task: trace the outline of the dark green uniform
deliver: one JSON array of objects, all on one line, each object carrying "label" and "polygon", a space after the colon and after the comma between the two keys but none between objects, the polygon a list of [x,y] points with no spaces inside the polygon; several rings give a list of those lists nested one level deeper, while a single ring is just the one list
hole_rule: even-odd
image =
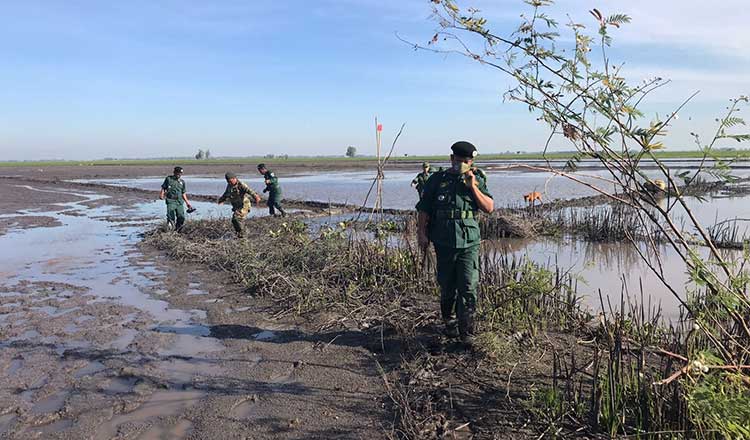
[{"label": "dark green uniform", "polygon": [[419,195],[420,199],[422,198],[425,186],[427,181],[432,174],[430,171],[423,171],[416,176],[412,181],[412,183],[415,187]]},{"label": "dark green uniform", "polygon": [[[429,214],[428,237],[434,246],[437,258],[437,280],[441,290],[441,312],[443,319],[447,322],[453,319],[454,309],[458,318],[459,330],[462,335],[473,332],[473,315],[476,306],[479,271],[479,247],[481,239],[478,221],[478,206],[471,194],[470,189],[464,182],[464,176],[449,171],[435,172],[426,182],[421,200],[416,206],[417,210]],[[479,190],[491,198],[486,186],[486,177],[481,170],[474,169]]]},{"label": "dark green uniform", "polygon": [[179,231],[185,222],[185,218],[184,201],[183,196],[186,192],[186,187],[185,182],[180,178],[173,175],[166,177],[161,187],[165,192],[165,197],[167,208],[167,219],[170,224],[172,224],[175,230]]},{"label": "dark green uniform", "polygon": [[270,215],[275,215],[275,210],[277,209],[283,217],[286,213],[281,206],[282,194],[281,188],[275,173],[270,170],[266,170],[264,177],[264,181],[266,186],[263,192],[268,192],[267,206],[268,206]]},{"label": "dark green uniform", "polygon": [[251,207],[251,197],[255,198],[258,194],[242,182],[238,180],[236,185],[227,184],[224,194],[219,198],[219,202],[230,201],[233,213],[232,224],[238,236],[242,236],[243,232],[242,221],[250,211]]}]

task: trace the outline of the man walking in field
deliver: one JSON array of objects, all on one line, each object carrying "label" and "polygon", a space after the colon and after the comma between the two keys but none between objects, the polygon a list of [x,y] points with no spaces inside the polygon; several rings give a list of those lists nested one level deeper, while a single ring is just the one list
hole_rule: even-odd
[{"label": "man walking in field", "polygon": [[222,205],[225,201],[229,200],[232,206],[233,215],[232,218],[232,224],[236,233],[238,238],[243,237],[243,231],[242,222],[250,211],[251,207],[251,197],[254,199],[256,204],[260,202],[260,196],[245,184],[239,180],[235,174],[231,172],[226,172],[225,177],[227,182],[227,186],[224,193],[218,200],[218,204]]},{"label": "man walking in field", "polygon": [[411,184],[417,191],[421,200],[423,194],[424,188],[427,181],[432,174],[430,164],[425,161],[422,165],[423,171],[415,176],[417,177],[412,180]]},{"label": "man walking in field", "polygon": [[171,228],[179,233],[185,221],[185,212],[184,205],[186,205],[191,212],[192,206],[189,201],[187,196],[185,183],[182,179],[183,167],[176,166],[173,171],[173,175],[166,177],[161,187],[159,198],[166,201],[167,211],[167,221]]},{"label": "man walking in field", "polygon": [[[428,243],[433,243],[437,258],[437,280],[441,290],[441,313],[445,326],[446,335],[450,337],[460,336],[462,343],[471,344],[474,331],[474,316],[476,308],[479,271],[479,252],[481,237],[478,221],[478,212],[491,213],[494,208],[494,202],[486,186],[486,177],[482,171],[472,166],[477,152],[476,147],[467,141],[453,143],[450,169],[432,174],[425,184],[422,198],[416,206],[418,213],[418,243],[423,252],[427,251]],[[454,318],[454,310],[458,320]]]},{"label": "man walking in field", "polygon": [[275,210],[278,210],[282,217],[287,215],[280,204],[282,199],[282,191],[277,177],[274,172],[268,169],[265,164],[262,163],[257,165],[258,172],[264,176],[264,181],[266,186],[262,192],[268,192],[268,196],[267,205],[269,209],[269,215],[276,216]]}]

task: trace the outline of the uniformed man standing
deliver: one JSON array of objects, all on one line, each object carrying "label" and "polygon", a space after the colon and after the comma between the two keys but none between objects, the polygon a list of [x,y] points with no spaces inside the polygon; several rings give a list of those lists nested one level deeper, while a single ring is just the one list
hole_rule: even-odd
[{"label": "uniformed man standing", "polygon": [[411,184],[417,191],[421,200],[423,194],[424,188],[427,181],[432,174],[430,164],[425,161],[422,165],[423,171],[415,176],[417,177],[412,180]]},{"label": "uniformed man standing", "polygon": [[278,182],[278,178],[275,173],[268,169],[265,164],[262,163],[257,165],[258,172],[264,176],[264,181],[266,186],[263,192],[268,192],[268,196],[267,205],[269,209],[269,215],[276,216],[275,210],[278,210],[282,217],[287,215],[280,204],[282,199],[282,193],[281,188]]},{"label": "uniformed man standing", "polygon": [[185,221],[185,212],[184,205],[187,205],[188,209],[192,209],[186,193],[186,187],[185,183],[182,179],[183,167],[176,166],[173,171],[173,175],[166,177],[161,187],[160,196],[161,201],[166,199],[167,213],[167,220],[169,224],[175,231],[179,232]]},{"label": "uniformed man standing", "polygon": [[[478,151],[470,142],[461,141],[452,145],[451,169],[434,173],[426,182],[422,198],[416,206],[418,213],[418,242],[421,249],[426,252],[429,241],[433,243],[437,258],[437,280],[441,290],[441,314],[446,327],[446,334],[450,337],[460,336],[463,342],[470,344],[474,333],[474,317],[477,299],[477,288],[479,273],[479,251],[481,238],[477,212],[491,213],[495,207],[492,197],[487,189],[485,173],[471,165]],[[458,320],[454,320],[454,308]]]},{"label": "uniformed man standing", "polygon": [[260,196],[244,183],[240,181],[234,173],[228,172],[224,176],[227,182],[227,186],[223,195],[219,198],[218,203],[220,205],[229,200],[232,206],[233,215],[232,220],[232,224],[239,239],[243,236],[242,222],[250,211],[251,207],[251,197],[254,199],[256,204],[260,202]]}]

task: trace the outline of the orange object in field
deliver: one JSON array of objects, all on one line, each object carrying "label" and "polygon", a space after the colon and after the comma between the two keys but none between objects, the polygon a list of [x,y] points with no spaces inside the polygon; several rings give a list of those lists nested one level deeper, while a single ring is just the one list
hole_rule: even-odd
[{"label": "orange object in field", "polygon": [[541,205],[542,201],[542,197],[540,192],[534,191],[523,196],[525,202],[530,203],[532,206],[537,199]]}]

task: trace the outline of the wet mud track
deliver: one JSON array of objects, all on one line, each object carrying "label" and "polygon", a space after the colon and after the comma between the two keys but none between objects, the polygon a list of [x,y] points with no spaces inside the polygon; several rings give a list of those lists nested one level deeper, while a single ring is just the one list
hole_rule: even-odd
[{"label": "wet mud track", "polygon": [[[336,334],[313,334],[301,322],[273,320],[262,303],[224,283],[221,274],[184,266],[138,247],[142,230],[153,221],[129,200],[118,200],[116,195],[79,191],[40,184],[17,183],[4,179],[0,184],[0,229],[0,271],[0,411],[0,438],[17,439],[42,438],[76,439],[259,438],[383,438],[382,384],[370,351],[356,339]],[[18,203],[20,192],[39,196],[31,209]]]}]

